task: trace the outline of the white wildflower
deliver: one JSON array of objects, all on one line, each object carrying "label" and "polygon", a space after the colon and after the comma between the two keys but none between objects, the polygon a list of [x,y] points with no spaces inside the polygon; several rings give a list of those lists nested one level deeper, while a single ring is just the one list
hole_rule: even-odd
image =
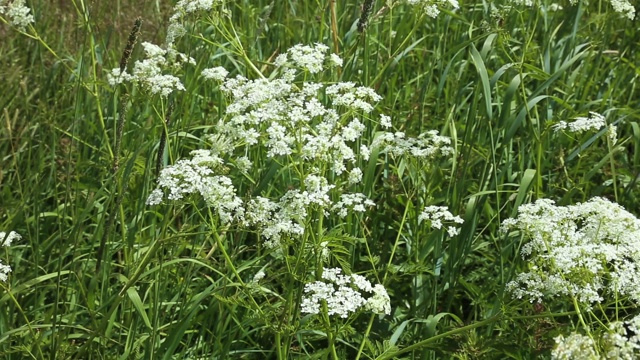
[{"label": "white wildflower", "polygon": [[201,76],[206,79],[211,80],[220,81],[224,81],[228,74],[228,72],[225,68],[221,67],[216,67],[214,68],[209,68],[205,69],[201,72]]},{"label": "white wildflower", "polygon": [[193,194],[200,194],[207,205],[215,209],[222,223],[227,223],[235,219],[242,219],[244,212],[243,204],[240,198],[236,196],[234,186],[228,177],[214,174],[214,170],[219,166],[220,162],[216,156],[212,156],[205,151],[194,151],[192,160],[179,160],[176,164],[166,167],[160,172],[157,189],[152,192],[147,200],[147,205],[156,205],[161,203],[164,193],[168,192],[167,199],[173,201],[182,199]]},{"label": "white wildflower", "polygon": [[341,67],[343,66],[343,59],[339,56],[336,54],[331,54],[329,59],[331,64],[334,66]]},{"label": "white wildflower", "polygon": [[464,220],[459,216],[454,216],[446,207],[442,206],[428,206],[419,214],[418,219],[419,222],[428,221],[431,228],[440,229],[442,228],[445,222],[454,224],[450,225],[446,228],[449,236],[456,236],[459,232],[459,227],[456,227],[455,224],[463,224]]},{"label": "white wildflower", "polygon": [[34,18],[31,13],[30,15],[31,9],[25,5],[25,0],[0,0],[0,15],[5,15],[9,18],[9,23],[20,31],[24,31],[30,24],[34,22]]},{"label": "white wildflower", "polygon": [[515,280],[507,284],[507,288],[516,298],[527,298],[531,301],[541,301],[543,297],[569,296],[586,305],[600,303],[604,300],[625,297],[637,304],[640,303],[640,282],[636,274],[640,271],[640,221],[622,207],[603,198],[595,197],[585,203],[567,206],[556,206],[552,200],[541,199],[532,204],[520,205],[517,218],[503,221],[502,232],[517,230],[529,241],[522,246],[521,253],[523,258],[531,262],[530,271],[517,275]]},{"label": "white wildflower", "polygon": [[262,280],[265,276],[266,275],[264,271],[263,270],[259,270],[254,276],[252,280],[253,283],[257,283]]},{"label": "white wildflower", "polygon": [[389,315],[391,311],[390,302],[390,298],[385,288],[380,284],[376,284],[372,290],[374,295],[368,299],[366,305],[366,309],[374,313],[379,314],[385,314]]},{"label": "white wildflower", "polygon": [[14,231],[12,231],[8,234],[5,233],[7,232],[0,232],[0,246],[8,247],[11,246],[12,242],[21,240],[21,235],[20,235]]},{"label": "white wildflower", "polygon": [[111,86],[115,86],[119,84],[133,80],[135,77],[129,74],[125,71],[121,71],[121,69],[119,68],[115,68],[111,70],[111,71],[107,76],[108,82]]},{"label": "white wildflower", "polygon": [[371,149],[379,148],[382,151],[394,156],[398,156],[410,155],[422,159],[430,159],[438,155],[448,155],[453,153],[453,149],[450,146],[451,142],[450,138],[438,135],[437,131],[433,130],[425,133],[421,134],[416,138],[408,137],[402,132],[382,132],[375,138],[371,145]]},{"label": "white wildflower", "polygon": [[555,12],[563,10],[563,6],[559,4],[555,3],[553,3],[549,5],[548,8],[549,11]]},{"label": "white wildflower", "polygon": [[320,257],[322,261],[327,262],[328,262],[331,254],[331,251],[328,246],[329,242],[328,241],[324,241],[320,243]]},{"label": "white wildflower", "polygon": [[348,175],[348,184],[353,185],[359,184],[362,180],[362,178],[363,174],[361,169],[356,167],[351,170]]},{"label": "white wildflower", "polygon": [[344,140],[352,142],[356,140],[361,137],[366,127],[363,123],[358,120],[360,119],[355,118],[345,127],[343,128],[341,136]]},{"label": "white wildflower", "polygon": [[608,136],[610,140],[612,145],[615,145],[617,142],[617,126],[610,124],[608,127]]},{"label": "white wildflower", "polygon": [[635,17],[635,9],[634,7],[629,1],[625,0],[610,0],[610,2],[613,8],[616,12],[620,13],[632,21]]},{"label": "white wildflower", "polygon": [[360,87],[351,82],[340,82],[326,88],[326,93],[332,100],[334,106],[344,106],[350,109],[357,110],[361,110],[367,113],[371,112],[373,109],[372,103],[376,103],[383,98],[372,89],[367,87]]},{"label": "white wildflower", "polygon": [[[637,359],[640,355],[640,342],[638,330],[638,322],[640,316],[636,316],[636,317],[627,322],[616,321],[609,324],[609,331],[602,336],[606,359]],[[629,333],[634,335],[628,336],[627,328],[629,329]]]},{"label": "white wildflower", "polygon": [[250,159],[246,156],[243,156],[236,159],[236,166],[238,170],[245,173],[249,171],[253,165]]},{"label": "white wildflower", "polygon": [[403,0],[408,4],[416,7],[423,11],[428,17],[434,18],[438,16],[440,12],[439,7],[443,7],[449,5],[455,9],[459,9],[459,5],[457,0]]},{"label": "white wildflower", "polygon": [[[12,231],[7,234],[6,232],[0,232],[0,246],[5,247],[10,247],[13,241],[18,241],[23,237],[14,231]],[[4,264],[0,260],[0,281],[7,281],[8,275],[12,270],[10,266]]]},{"label": "white wildflower", "polygon": [[[341,274],[341,269],[337,268],[329,269],[324,267],[322,277],[323,281],[316,281],[305,285],[305,294],[302,300],[301,309],[301,313],[319,314],[323,303],[327,303],[328,315],[338,315],[343,318],[347,318],[350,314],[358,311],[359,309],[364,308],[374,313],[379,313],[390,314],[390,300],[385,288],[379,284],[374,286],[362,276],[356,274],[349,276]],[[365,299],[365,295],[373,292],[373,295]]]},{"label": "white wildflower", "polygon": [[[304,69],[312,73],[318,73],[323,69],[322,65],[324,61],[326,52],[330,49],[326,45],[318,43],[313,46],[299,44],[294,46],[287,51],[289,58],[293,65]],[[275,62],[279,64],[279,61]]]},{"label": "white wildflower", "polygon": [[335,203],[331,209],[331,211],[337,214],[342,218],[346,217],[349,211],[356,212],[365,212],[367,207],[374,207],[375,203],[369,199],[363,194],[359,193],[342,193],[339,201]]},{"label": "white wildflower", "polygon": [[274,61],[274,65],[278,66],[279,67],[286,65],[288,62],[288,58],[287,53],[282,53],[277,56]]},{"label": "white wildflower", "polygon": [[388,129],[392,127],[392,124],[391,119],[389,116],[382,114],[380,117],[380,124],[382,128]]},{"label": "white wildflower", "polygon": [[0,261],[0,281],[4,282],[7,280],[8,276],[8,275],[11,271],[11,267],[2,263],[2,261]]},{"label": "white wildflower", "polygon": [[182,63],[195,63],[193,59],[172,49],[168,51],[155,44],[144,42],[142,44],[146,55],[145,59],[136,61],[133,66],[132,74],[122,71],[118,68],[112,69],[107,76],[109,84],[113,86],[120,84],[126,81],[134,81],[154,94],[159,94],[164,97],[177,90],[184,92],[185,88],[178,77],[168,74],[163,74],[163,69],[174,67]]},{"label": "white wildflower", "polygon": [[553,127],[555,131],[564,130],[575,133],[580,133],[591,130],[598,130],[608,125],[606,123],[605,117],[599,114],[594,112],[590,112],[591,117],[577,117],[574,121],[569,123],[561,121]]},{"label": "white wildflower", "polygon": [[576,333],[574,333],[565,338],[562,334],[555,338],[556,346],[552,351],[551,358],[561,360],[599,360],[600,358],[597,353],[595,347],[595,343],[592,338]]}]

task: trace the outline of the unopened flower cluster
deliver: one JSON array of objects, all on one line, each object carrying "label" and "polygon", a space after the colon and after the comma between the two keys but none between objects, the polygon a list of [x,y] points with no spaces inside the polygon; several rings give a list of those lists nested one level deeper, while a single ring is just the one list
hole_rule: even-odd
[{"label": "unopened flower cluster", "polygon": [[454,236],[460,233],[459,225],[464,223],[464,220],[459,216],[454,216],[445,206],[427,206],[418,216],[418,222],[429,221],[430,228],[440,229],[444,226],[444,222],[452,224],[446,227],[449,236]]},{"label": "unopened flower cluster", "polygon": [[514,297],[540,302],[544,298],[566,296],[574,298],[580,303],[589,306],[595,303],[601,303],[605,299],[626,299],[640,305],[640,279],[637,275],[640,271],[640,221],[619,205],[603,198],[595,197],[587,202],[569,206],[556,206],[552,200],[541,199],[532,204],[521,205],[517,218],[504,220],[502,230],[506,232],[516,230],[529,241],[521,248],[522,257],[529,262],[529,271],[519,274],[514,281],[507,284]]},{"label": "unopened flower cluster", "polygon": [[390,304],[390,299],[386,290],[380,283],[374,286],[362,276],[356,274],[348,275],[342,275],[340,268],[324,268],[322,275],[323,281],[316,281],[305,285],[301,308],[301,313],[318,314],[321,312],[323,303],[327,304],[328,315],[337,315],[342,318],[346,318],[351,314],[363,309],[378,314],[390,314],[391,309]]},{"label": "unopened flower cluster", "polygon": [[31,9],[25,5],[25,0],[0,0],[0,15],[6,15],[11,25],[22,31],[24,31],[28,25],[34,22],[34,18],[31,13],[30,15]]},{"label": "unopened flower cluster", "polygon": [[[13,231],[7,234],[6,232],[0,232],[0,247],[9,247],[12,243],[12,242],[20,240],[21,236],[17,233]],[[0,260],[0,281],[6,281],[9,273],[11,272],[11,267],[2,263]]]}]

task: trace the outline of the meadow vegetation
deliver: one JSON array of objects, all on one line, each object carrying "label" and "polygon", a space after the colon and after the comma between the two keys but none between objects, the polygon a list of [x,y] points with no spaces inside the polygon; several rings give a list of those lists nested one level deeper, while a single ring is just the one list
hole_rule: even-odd
[{"label": "meadow vegetation", "polygon": [[632,359],[640,357],[640,198],[640,126],[638,122],[639,36],[634,4],[621,0],[600,1],[500,0],[357,0],[335,1],[212,0],[100,1],[0,0],[0,319],[0,357],[4,359],[448,359]]}]

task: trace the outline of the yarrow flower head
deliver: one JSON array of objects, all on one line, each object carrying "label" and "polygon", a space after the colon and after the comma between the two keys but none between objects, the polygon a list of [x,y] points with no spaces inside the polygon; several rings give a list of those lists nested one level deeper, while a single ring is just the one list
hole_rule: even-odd
[{"label": "yarrow flower head", "polygon": [[585,203],[567,206],[556,206],[552,200],[540,199],[534,203],[520,206],[517,218],[505,220],[502,225],[502,232],[518,231],[529,240],[521,249],[522,257],[530,262],[530,271],[519,274],[514,281],[507,284],[507,288],[515,297],[540,302],[546,297],[567,296],[575,298],[579,303],[589,305],[602,302],[605,298],[612,299],[625,298],[636,304],[640,304],[640,281],[637,275],[640,270],[640,221],[621,206],[603,198],[595,197]]},{"label": "yarrow flower head", "polygon": [[34,22],[34,18],[31,13],[30,15],[31,9],[25,5],[25,0],[0,0],[0,15],[6,15],[8,18],[11,25],[22,31],[24,31],[28,25]]},{"label": "yarrow flower head", "polygon": [[[342,318],[346,318],[352,313],[354,313],[363,308],[374,313],[383,314],[390,314],[390,299],[386,290],[383,285],[377,284],[374,286],[362,276],[356,274],[350,275],[341,275],[342,270],[338,268],[324,268],[322,276],[323,281],[316,281],[305,285],[301,308],[301,313],[319,314],[321,310],[323,302],[327,304],[328,311],[328,315],[338,315]],[[371,294],[368,298],[366,294]]]},{"label": "yarrow flower head", "polygon": [[[22,237],[17,233],[13,231],[7,234],[6,232],[0,232],[0,247],[8,247],[15,241],[19,241]],[[0,281],[7,281],[8,275],[12,270],[10,266],[4,264],[0,260]]]}]

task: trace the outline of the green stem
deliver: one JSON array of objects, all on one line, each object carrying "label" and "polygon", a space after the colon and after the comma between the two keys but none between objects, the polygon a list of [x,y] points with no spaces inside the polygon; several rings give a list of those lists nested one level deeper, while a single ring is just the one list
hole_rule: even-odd
[{"label": "green stem", "polygon": [[359,360],[359,359],[361,355],[367,339],[372,328],[372,325],[376,314],[371,314],[369,322],[361,343],[356,357],[355,360]]},{"label": "green stem", "polygon": [[391,265],[402,234],[402,230],[404,227],[409,210],[410,204],[409,200],[407,200],[407,204],[405,207],[405,209],[401,223],[398,229],[399,229],[392,250],[391,254],[388,261],[387,266],[385,270],[385,275],[382,282],[384,284],[386,281],[389,271],[388,271]]},{"label": "green stem", "polygon": [[445,338],[474,329],[480,327],[490,324],[499,320],[503,317],[503,313],[501,312],[489,318],[479,322],[466,326],[462,327],[437,335],[414,344],[392,353],[388,353],[380,356],[375,360],[384,360],[393,358],[397,358],[401,354],[418,350],[428,345],[441,339]]}]

